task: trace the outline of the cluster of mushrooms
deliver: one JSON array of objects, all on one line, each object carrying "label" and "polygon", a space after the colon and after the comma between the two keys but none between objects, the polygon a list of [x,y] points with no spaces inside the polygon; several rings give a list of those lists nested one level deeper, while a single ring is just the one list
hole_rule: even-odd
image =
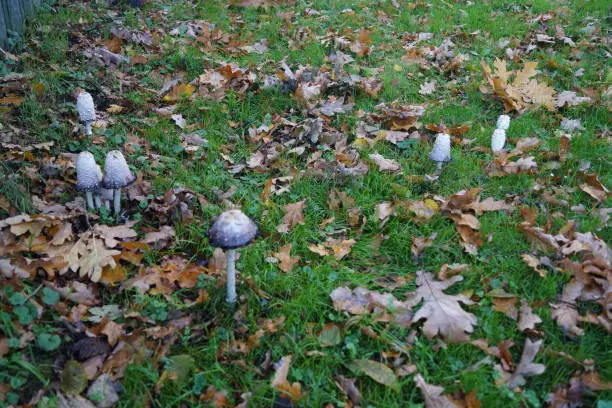
[{"label": "cluster of mushrooms", "polygon": [[110,210],[110,202],[114,200],[114,214],[119,216],[121,209],[121,188],[125,187],[135,181],[135,176],[129,168],[123,154],[117,150],[113,150],[108,153],[105,160],[104,173],[96,162],[92,153],[85,151],[80,153],[77,158],[76,165],[77,178],[76,189],[85,193],[88,208],[93,210],[101,208],[104,201],[104,206]]},{"label": "cluster of mushrooms", "polygon": [[[135,176],[130,170],[121,151],[114,150],[108,153],[105,161],[104,174],[96,163],[93,155],[87,151],[79,154],[76,165],[77,173],[77,190],[85,192],[88,207],[92,209],[101,208],[103,201],[106,208],[110,210],[110,201],[114,201],[114,215],[119,215],[121,208],[121,188],[127,186],[135,180]],[[255,223],[240,210],[233,209],[224,212],[214,220],[212,225],[208,232],[209,243],[226,251],[227,261],[227,302],[233,305],[236,301],[236,275],[235,271],[236,249],[247,245],[254,240],[258,233],[258,229]],[[86,134],[91,135],[91,123],[97,119],[92,95],[77,88],[77,108],[81,121],[85,126]],[[438,170],[442,169],[443,165],[451,160],[451,136],[446,133],[438,133],[429,158],[437,163]],[[498,119],[491,141],[491,150],[495,153],[502,152],[506,141],[506,131],[509,127],[510,119],[509,115],[501,115]]]},{"label": "cluster of mushrooms", "polygon": [[[451,139],[449,134],[443,133],[438,133],[436,137],[432,150],[429,155],[429,158],[437,163],[438,170],[440,170],[445,163],[451,161]],[[502,152],[504,148],[506,140],[506,130],[508,130],[510,125],[510,117],[507,115],[500,115],[496,124],[496,129],[492,135],[491,142],[491,151],[496,154]]]},{"label": "cluster of mushrooms", "polygon": [[[110,201],[114,202],[114,213],[117,217],[121,211],[121,188],[125,187],[134,182],[136,178],[128,166],[123,154],[117,150],[108,152],[105,160],[104,173],[96,162],[92,153],[84,151],[78,155],[76,163],[77,180],[76,189],[85,193],[88,208],[93,210],[100,209],[103,205],[110,211]],[[224,212],[214,220],[208,234],[210,245],[226,250],[227,264],[227,302],[234,305],[237,298],[235,265],[237,249],[247,245],[254,240],[258,233],[257,225],[241,211],[236,209],[232,209]],[[80,120],[84,124],[86,136],[92,134],[91,125],[96,119],[96,111],[92,96],[87,92],[79,88],[75,91],[76,99],[76,105]]]}]

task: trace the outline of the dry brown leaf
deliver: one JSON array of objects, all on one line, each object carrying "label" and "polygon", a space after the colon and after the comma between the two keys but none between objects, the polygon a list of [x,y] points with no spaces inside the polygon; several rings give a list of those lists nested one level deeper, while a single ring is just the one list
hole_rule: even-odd
[{"label": "dry brown leaf", "polygon": [[289,383],[287,379],[290,366],[293,357],[289,355],[281,358],[282,359],[275,364],[275,373],[271,383],[271,386],[283,395],[287,396],[293,401],[298,402],[303,396],[300,382]]},{"label": "dry brown leaf", "polygon": [[378,153],[369,154],[369,158],[375,162],[381,172],[397,172],[401,170],[401,165],[394,160],[385,158]]},{"label": "dry brown leaf", "polygon": [[546,277],[547,271],[546,269],[542,269],[538,267],[542,264],[540,260],[536,257],[532,255],[528,254],[522,254],[521,257],[524,262],[535,271],[542,277]]},{"label": "dry brown leaf", "polygon": [[481,60],[481,65],[485,79],[493,91],[502,101],[507,111],[513,111],[522,112],[526,110],[543,106],[552,111],[556,108],[557,102],[555,95],[555,90],[551,87],[539,82],[533,78],[537,73],[537,62],[526,61],[521,70],[515,71],[508,71],[506,67],[506,62],[502,60],[496,59],[493,64],[495,71],[492,70],[490,66]]},{"label": "dry brown leaf", "polygon": [[283,218],[283,222],[278,226],[277,231],[281,233],[287,233],[293,229],[297,225],[304,225],[305,223],[303,211],[306,206],[306,199],[295,203],[288,204],[283,207],[285,214]]},{"label": "dry brown leaf", "polygon": [[449,397],[443,395],[444,388],[434,385],[426,383],[421,374],[418,374],[413,378],[416,385],[420,390],[424,400],[426,408],[460,408],[460,405],[458,404]]},{"label": "dry brown leaf", "polygon": [[359,405],[361,398],[361,394],[359,390],[355,384],[356,380],[357,379],[347,378],[343,376],[339,375],[335,377],[335,382],[339,389],[343,391],[346,394],[353,404]]},{"label": "dry brown leaf", "polygon": [[396,299],[392,294],[375,292],[361,287],[358,287],[352,290],[346,287],[338,287],[330,295],[336,310],[342,310],[356,315],[373,314],[377,315],[377,321],[392,321],[403,327],[409,327],[412,321],[411,303],[407,301],[402,302]]},{"label": "dry brown leaf", "polygon": [[525,300],[521,300],[521,306],[519,310],[519,314],[518,327],[520,331],[530,330],[534,330],[536,325],[542,322],[541,318],[535,314],[534,314],[532,309]]},{"label": "dry brown leaf", "polygon": [[445,281],[439,281],[434,279],[431,273],[419,271],[416,278],[417,290],[409,299],[414,306],[422,300],[424,302],[414,315],[413,319],[415,322],[424,318],[423,332],[429,339],[440,334],[446,341],[455,342],[464,342],[469,340],[469,336],[477,322],[476,316],[461,309],[460,302],[469,305],[474,304],[469,298],[463,295],[449,295],[442,292],[464,278],[460,276],[455,276]]},{"label": "dry brown leaf", "polygon": [[605,201],[609,195],[609,191],[601,182],[596,173],[590,174],[584,174],[583,177],[586,182],[580,185],[580,189],[599,202]]},{"label": "dry brown leaf", "polygon": [[290,272],[293,268],[300,260],[300,256],[291,256],[292,244],[290,243],[281,247],[278,252],[274,253],[273,256],[280,262],[278,266],[282,271],[286,273]]},{"label": "dry brown leaf", "polygon": [[513,373],[510,375],[506,376],[505,382],[510,389],[514,389],[525,384],[526,380],[525,377],[543,374],[546,368],[543,364],[533,363],[533,361],[543,343],[543,339],[532,343],[531,339],[526,339],[520,361]]},{"label": "dry brown leaf", "polygon": [[432,245],[434,240],[437,236],[437,233],[433,233],[428,237],[413,237],[412,241],[411,252],[413,256],[413,259],[417,259],[423,250]]}]

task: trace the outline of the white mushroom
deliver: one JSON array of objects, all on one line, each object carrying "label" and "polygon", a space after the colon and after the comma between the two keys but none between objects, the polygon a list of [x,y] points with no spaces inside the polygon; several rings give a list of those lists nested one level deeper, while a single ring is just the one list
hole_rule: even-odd
[{"label": "white mushroom", "polygon": [[500,115],[497,121],[496,126],[497,129],[501,129],[505,131],[509,129],[510,123],[510,116],[506,115]]},{"label": "white mushroom", "polygon": [[437,163],[438,170],[442,167],[443,163],[451,160],[450,149],[451,151],[451,144],[450,135],[443,133],[438,133],[436,137],[433,148],[429,155],[429,158]]},{"label": "white mushroom", "polygon": [[111,189],[109,189],[102,187],[100,189],[100,194],[101,200],[106,208],[109,210],[111,209],[110,203],[114,198],[114,191]]},{"label": "white mushroom", "polygon": [[240,210],[234,209],[222,213],[219,217],[216,218],[208,232],[209,241],[212,246],[221,248],[227,251],[227,302],[231,304],[235,304],[237,296],[236,293],[235,261],[236,249],[247,245],[258,235],[258,229],[255,223]]},{"label": "white mushroom", "polygon": [[98,191],[99,189],[102,178],[102,173],[99,166],[96,164],[94,156],[90,152],[84,151],[79,154],[76,161],[77,183],[75,188],[79,191],[85,192],[86,196],[87,205],[90,209],[94,209],[93,193]]},{"label": "white mushroom", "polygon": [[506,140],[506,134],[505,130],[498,128],[493,132],[491,140],[491,149],[493,153],[497,153],[501,152],[504,148]]},{"label": "white mushroom", "polygon": [[102,187],[113,190],[114,194],[114,211],[115,215],[119,215],[120,211],[121,189],[135,181],[135,177],[129,168],[123,155],[119,150],[109,151],[106,157],[104,171],[104,175],[102,181]]},{"label": "white mushroom", "polygon": [[77,99],[76,106],[80,117],[80,121],[84,123],[87,136],[92,134],[91,127],[91,123],[96,120],[96,114],[94,102],[92,96],[87,92],[81,89],[77,89]]}]

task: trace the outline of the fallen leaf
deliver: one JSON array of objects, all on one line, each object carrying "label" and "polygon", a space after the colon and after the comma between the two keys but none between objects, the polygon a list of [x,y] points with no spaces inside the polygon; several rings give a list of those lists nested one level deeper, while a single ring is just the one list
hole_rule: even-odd
[{"label": "fallen leaf", "polygon": [[354,360],[347,364],[347,367],[352,371],[358,373],[363,373],[379,383],[387,386],[394,390],[399,392],[400,386],[396,375],[390,368],[383,364],[376,361],[364,359],[357,359],[359,360]]},{"label": "fallen leaf", "polygon": [[400,164],[393,160],[384,158],[383,156],[377,153],[369,154],[370,159],[374,161],[378,167],[381,172],[397,172],[401,170]]},{"label": "fallen leaf", "polygon": [[305,223],[303,211],[306,206],[306,202],[307,201],[303,200],[295,203],[288,204],[283,207],[285,214],[283,218],[283,222],[278,226],[277,231],[281,233],[287,233],[292,230],[295,226],[300,225],[304,225]]},{"label": "fallen leaf", "polygon": [[279,267],[282,271],[286,273],[290,272],[293,268],[300,260],[300,256],[291,256],[292,244],[290,243],[281,247],[278,252],[274,253],[273,256],[279,260]]},{"label": "fallen leaf", "polygon": [[461,406],[454,402],[451,398],[443,395],[444,388],[434,385],[426,383],[423,377],[419,373],[413,378],[416,385],[420,390],[424,400],[426,408],[458,408]]},{"label": "fallen leaf", "polygon": [[275,373],[271,383],[271,386],[283,395],[288,396],[291,400],[296,402],[303,398],[301,386],[300,382],[288,383],[287,377],[292,359],[291,355],[280,358],[282,359],[275,364]]}]

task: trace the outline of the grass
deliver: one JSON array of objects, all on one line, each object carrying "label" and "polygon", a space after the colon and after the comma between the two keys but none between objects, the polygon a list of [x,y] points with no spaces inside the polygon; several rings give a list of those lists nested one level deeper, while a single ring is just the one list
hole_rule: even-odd
[{"label": "grass", "polygon": [[[294,6],[263,9],[229,7],[219,0],[200,2],[151,2],[140,12],[121,4],[112,10],[101,0],[89,4],[60,1],[55,7],[42,10],[31,24],[22,47],[36,57],[17,63],[0,61],[1,72],[15,70],[31,73],[45,88],[43,96],[30,95],[14,115],[30,142],[54,140],[56,152],[91,150],[100,160],[108,150],[122,147],[131,135],[145,139],[154,154],[163,155],[162,166],[151,168],[144,149],[131,156],[130,163],[137,169],[158,174],[152,179],[156,194],[174,186],[184,186],[204,195],[211,203],[201,208],[194,223],[176,226],[177,236],[171,249],[146,256],[145,263],[159,262],[163,255],[183,254],[193,260],[206,259],[213,253],[204,236],[212,218],[223,210],[212,189],[237,188],[232,200],[259,222],[264,236],[242,252],[237,269],[270,297],[264,301],[248,285],[238,285],[245,311],[243,322],[249,334],[257,331],[259,318],[287,317],[283,331],[263,337],[260,347],[241,357],[249,368],[261,365],[268,350],[274,362],[286,355],[293,355],[289,381],[300,381],[307,394],[300,407],[345,406],[345,398],[332,379],[338,374],[353,376],[344,365],[355,358],[381,359],[394,343],[403,343],[411,331],[375,322],[368,317],[356,319],[334,310],[328,294],[338,286],[363,286],[379,290],[376,280],[394,274],[413,277],[418,270],[436,271],[445,263],[469,263],[462,282],[451,288],[452,293],[468,291],[484,299],[467,309],[479,318],[473,338],[486,338],[492,344],[511,338],[516,343],[511,354],[518,361],[525,336],[516,329],[516,322],[494,310],[485,292],[500,287],[528,301],[543,320],[544,348],[535,360],[548,366],[545,374],[529,378],[522,394],[495,385],[496,374],[491,364],[469,369],[486,355],[472,345],[441,345],[419,334],[406,357],[430,383],[444,387],[446,393],[475,391],[483,407],[541,406],[556,386],[566,383],[578,368],[556,354],[561,350],[578,360],[593,359],[603,378],[612,381],[612,338],[599,327],[589,326],[580,341],[570,341],[551,319],[548,304],[557,298],[568,278],[554,273],[540,279],[519,258],[531,248],[517,227],[522,222],[519,214],[488,213],[480,217],[483,237],[492,237],[474,257],[464,253],[452,221],[439,216],[424,224],[396,216],[383,226],[373,220],[375,204],[396,199],[421,199],[427,194],[449,195],[466,188],[483,187],[483,197],[503,198],[517,194],[527,205],[541,205],[579,222],[579,231],[594,231],[605,240],[611,239],[610,228],[600,223],[594,202],[578,189],[577,168],[586,160],[605,185],[611,185],[609,140],[596,134],[610,127],[609,106],[603,103],[566,109],[562,116],[581,119],[585,129],[572,139],[571,158],[558,169],[542,170],[539,174],[490,178],[482,171],[492,158],[489,154],[458,148],[437,183],[416,183],[403,176],[430,173],[435,167],[425,156],[431,146],[415,144],[406,149],[379,145],[361,152],[362,158],[375,151],[402,164],[402,174],[386,175],[373,168],[362,178],[348,179],[299,177],[288,193],[263,203],[259,196],[268,177],[285,175],[281,169],[267,174],[247,172],[234,176],[223,169],[222,151],[230,144],[232,160],[243,161],[257,148],[248,142],[245,131],[264,122],[266,115],[280,114],[293,120],[304,118],[299,104],[290,94],[267,90],[227,96],[221,103],[198,99],[179,103],[177,110],[209,140],[205,155],[199,160],[190,160],[180,147],[180,131],[171,120],[156,116],[149,107],[156,97],[134,85],[122,94],[116,71],[96,68],[74,48],[74,29],[91,38],[110,39],[110,25],[114,23],[137,29],[147,27],[160,33],[161,52],[148,64],[124,68],[143,88],[160,89],[163,76],[182,71],[189,82],[211,65],[211,59],[234,62],[243,67],[264,65],[263,71],[275,73],[282,58],[290,64],[324,65],[331,48],[317,40],[332,28],[340,33],[371,27],[374,52],[356,61],[365,70],[380,68],[384,87],[378,100],[359,92],[354,95],[357,109],[371,111],[378,102],[428,103],[423,123],[472,123],[466,138],[486,147],[503,105],[478,91],[482,78],[478,62],[504,57],[499,40],[521,41],[538,26],[531,20],[541,13],[555,12],[554,24],[562,24],[567,35],[583,38],[585,25],[594,21],[606,35],[609,6],[604,0],[566,2],[563,8],[555,1],[414,2],[395,9],[391,1],[296,1]],[[160,364],[167,367],[169,356],[186,354],[194,358],[195,371],[237,405],[241,392],[252,392],[251,406],[273,406],[276,395],[270,386],[270,378],[219,358],[217,350],[238,334],[232,315],[224,306],[224,292],[209,281],[202,282],[212,298],[194,313],[195,337],[185,332]],[[609,87],[610,68],[603,45],[537,47],[527,59],[539,61],[542,73],[557,90]],[[138,357],[126,370],[120,407],[164,407],[195,406],[193,375],[183,383],[167,381],[158,394],[155,389],[161,374],[152,360]],[[133,111],[118,116],[105,130],[106,143],[100,146],[72,137],[70,124],[61,118],[71,113],[71,91],[78,85],[103,98],[103,87],[131,102]],[[432,46],[451,36],[458,52],[469,55],[463,69],[453,78],[403,63],[400,37],[403,32],[432,32]],[[176,46],[168,32],[183,20],[205,19],[249,44],[267,38],[270,50],[267,54],[230,55],[221,50],[204,53],[191,44]],[[349,228],[346,209],[330,210],[326,201],[334,188],[351,196],[367,221],[350,255],[341,262],[309,252],[308,245],[326,239],[320,223],[333,215],[335,222],[326,228]],[[181,292],[168,296],[105,292],[105,304],[117,303],[163,324],[173,311],[184,309]],[[410,375],[401,379],[401,394],[360,376],[358,382],[365,407],[417,407],[424,402]],[[508,137],[539,137],[544,150],[557,151],[560,116],[539,109],[513,119]],[[33,212],[27,191],[32,184],[14,171],[25,163],[0,164],[1,193],[18,211]],[[551,176],[559,176],[558,186],[575,188],[566,197],[572,205],[584,204],[585,214],[542,202],[535,183],[552,183]],[[285,236],[275,232],[283,217],[282,205],[306,199],[305,222]],[[286,243],[291,243],[302,262],[288,275],[265,259]],[[330,321],[345,326],[343,343],[313,355],[320,347],[314,334]],[[438,234],[433,246],[425,250],[420,264],[410,262],[412,237]],[[353,112],[335,120],[339,128],[343,123],[354,138],[356,119]],[[585,396],[589,407],[612,399],[610,391]],[[434,78],[439,87],[431,97],[419,95],[419,86]],[[295,11],[294,24],[288,26],[276,12]],[[393,293],[399,297],[415,288],[411,282]],[[372,246],[380,234],[389,235],[377,251]],[[367,326],[379,335],[375,340],[362,332]],[[376,12],[385,12],[389,23],[381,23]],[[318,9],[320,16],[307,16],[306,8]],[[305,167],[300,158],[289,162],[289,166]],[[138,46],[129,46],[133,54],[143,52]],[[108,106],[109,101],[96,100],[98,107]],[[579,68],[585,69],[582,77],[573,76]],[[216,325],[199,329],[214,318]],[[164,11],[164,20],[154,17]],[[43,400],[53,405],[53,396]]]}]

